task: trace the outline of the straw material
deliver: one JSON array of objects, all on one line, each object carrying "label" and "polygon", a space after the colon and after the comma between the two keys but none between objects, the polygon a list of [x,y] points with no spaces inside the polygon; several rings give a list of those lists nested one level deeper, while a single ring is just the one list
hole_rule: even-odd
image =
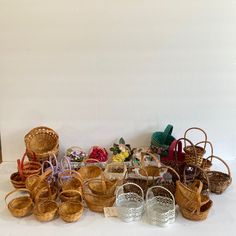
[{"label": "straw material", "polygon": [[82,196],[81,192],[80,192],[76,190],[66,190],[62,191],[59,195],[59,199],[61,200],[61,202],[69,201],[82,202]]},{"label": "straw material", "polygon": [[59,214],[60,216],[64,221],[69,223],[74,222],[79,220],[83,213],[83,206],[80,202],[76,202],[66,201],[68,202],[63,202],[59,207]]},{"label": "straw material", "polygon": [[46,200],[44,201],[40,201],[35,204],[34,211],[33,211],[35,218],[39,221],[43,222],[47,222],[52,220],[56,217],[58,209],[57,203],[55,201],[51,200]]},{"label": "straw material", "polygon": [[49,157],[52,153],[56,155],[58,154],[59,144],[59,137],[57,133],[52,129],[47,127],[41,126],[42,127],[37,127],[31,130],[30,132],[26,134],[24,139],[27,151],[27,154],[31,160],[32,159],[34,158],[33,152],[34,153],[37,160],[39,161],[43,161],[48,160]]},{"label": "straw material", "polygon": [[98,179],[96,180],[90,180],[85,182],[83,186],[84,194],[84,198],[86,203],[88,207],[91,211],[103,213],[104,206],[105,207],[110,207],[114,205],[115,199],[114,193],[112,194],[93,194],[89,187],[89,183],[91,183],[91,181],[102,181]]},{"label": "straw material", "polygon": [[216,156],[212,156],[207,158],[216,159],[220,160],[226,167],[228,173],[224,173],[219,171],[209,171],[208,170],[207,175],[209,179],[210,185],[210,191],[214,193],[219,194],[223,193],[228,187],[231,184],[232,180],[230,169],[226,162],[224,161],[220,158]]},{"label": "straw material", "polygon": [[[31,192],[26,189],[17,189],[8,193],[5,197],[5,201],[8,208],[12,215],[16,217],[24,217],[31,214],[33,209],[33,202],[30,196],[30,193]],[[27,193],[29,196],[22,196],[15,198],[8,203],[7,202],[7,198],[14,193],[16,193],[17,192],[22,192],[25,194]]]},{"label": "straw material", "polygon": [[82,192],[82,179],[80,175],[77,171],[71,170],[66,170],[63,172],[59,173],[58,178],[59,183],[63,191],[66,190],[79,190],[77,191]]},{"label": "straw material", "polygon": [[205,131],[200,128],[196,127],[192,127],[192,128],[187,129],[184,134],[184,138],[186,138],[187,134],[190,130],[197,130],[201,132],[204,136],[204,142],[203,140],[204,144],[205,142],[204,147],[203,147],[196,145],[187,146],[186,143],[187,142],[184,142],[185,144],[184,150],[186,154],[185,155],[185,162],[188,164],[194,164],[201,167],[203,159],[203,155],[205,154],[206,150],[207,135]]},{"label": "straw material", "polygon": [[180,206],[180,211],[185,218],[193,221],[200,221],[205,220],[208,216],[210,210],[213,204],[214,203],[210,200],[205,204],[203,205],[199,208],[193,212],[190,211],[184,208],[181,208]]},{"label": "straw material", "polygon": [[[79,173],[83,181],[87,181],[87,180],[99,177],[102,173],[102,169],[99,167],[95,165],[89,165],[87,166],[83,166],[79,169],[78,173]],[[89,160],[91,160],[90,158]]]},{"label": "straw material", "polygon": [[11,174],[10,179],[11,182],[14,187],[15,188],[17,189],[21,188],[25,188],[25,181],[23,181],[19,173],[20,172],[15,172]]},{"label": "straw material", "polygon": [[39,190],[36,194],[34,200],[36,202],[44,200],[48,200],[48,199],[52,200],[56,200],[58,193],[58,191],[56,187],[52,185],[51,187],[48,183],[47,185],[43,187],[40,189]]}]

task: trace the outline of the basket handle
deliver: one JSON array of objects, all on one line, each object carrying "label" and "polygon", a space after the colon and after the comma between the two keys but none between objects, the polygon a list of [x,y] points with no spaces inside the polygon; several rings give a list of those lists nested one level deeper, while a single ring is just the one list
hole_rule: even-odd
[{"label": "basket handle", "polygon": [[168,124],[165,129],[163,133],[162,138],[163,143],[167,142],[166,141],[167,137],[171,135],[173,130],[173,126],[170,124]]},{"label": "basket handle", "polygon": [[83,201],[83,197],[81,192],[77,190],[73,189],[69,190],[65,190],[61,191],[59,195],[59,200],[60,198],[60,196],[64,193],[76,193],[80,195],[81,201]]},{"label": "basket handle", "polygon": [[19,174],[22,180],[23,179],[24,179],[23,173],[23,169],[22,168],[20,159],[17,159],[17,166]]},{"label": "basket handle", "polygon": [[177,148],[177,156],[179,157],[182,153],[182,142],[177,140],[174,140],[171,144],[169,148],[169,158],[172,160],[174,160],[175,157],[174,156],[175,150],[176,152],[176,146]]},{"label": "basket handle", "polygon": [[52,171],[51,176],[54,176],[54,169],[52,163],[49,161],[44,161],[42,164],[42,173],[46,173],[44,172],[48,169],[45,169],[45,165],[47,162],[50,166],[49,169],[50,167]]},{"label": "basket handle", "polygon": [[156,188],[162,189],[170,194],[171,197],[173,202],[173,206],[175,207],[175,199],[173,194],[166,188],[162,186],[154,186],[152,187],[147,190],[146,197],[146,203],[149,199],[149,193],[154,189],[158,189]]},{"label": "basket handle", "polygon": [[[191,130],[197,130],[203,133],[204,137],[204,141],[207,141],[207,136],[206,132],[202,129],[198,127],[192,127],[188,129],[187,129],[184,134],[184,138],[188,137],[187,136],[187,133]],[[184,147],[186,147],[186,141],[184,141]],[[206,145],[206,144],[205,142],[204,149],[205,151]]]},{"label": "basket handle", "polygon": [[39,190],[35,196],[34,198],[34,202],[38,202],[41,194],[46,191],[48,191],[49,195],[49,200],[52,200],[52,192],[49,184],[46,185],[48,186],[45,186],[39,189]]},{"label": "basket handle", "polygon": [[141,165],[144,169],[145,165],[145,162],[147,154],[148,155],[152,157],[155,161],[157,163],[157,167],[161,167],[161,163],[155,155],[151,153],[147,152],[141,152]]},{"label": "basket handle", "polygon": [[116,199],[117,199],[119,195],[120,195],[122,190],[123,190],[125,186],[130,185],[136,186],[141,192],[141,196],[143,200],[144,198],[144,194],[143,189],[137,184],[128,182],[124,184],[119,187],[116,193]]},{"label": "basket handle", "polygon": [[[50,155],[49,160],[54,167],[54,170],[58,171],[59,167],[59,164],[56,156],[55,153],[52,152]],[[55,165],[53,165],[53,160],[55,163]]]},{"label": "basket handle", "polygon": [[[60,166],[62,171],[71,170],[72,170],[70,160],[67,156],[65,156],[61,159],[60,164]],[[65,167],[64,162],[65,161],[66,161],[68,168],[68,169]]]},{"label": "basket handle", "polygon": [[[206,144],[203,146],[205,147],[204,150],[206,149],[206,145],[207,143],[210,147],[211,151],[211,155],[209,156],[213,156],[214,155],[213,152],[214,154],[214,149],[212,143],[210,141],[206,140],[207,141],[201,141],[195,144],[195,146],[199,146],[199,144],[204,144],[202,143]],[[212,157],[211,160],[212,162]]]},{"label": "basket handle", "polygon": [[19,191],[23,192],[21,191],[26,192],[27,192],[30,197],[31,197],[31,193],[28,189],[24,188],[18,188],[20,189],[15,189],[8,193],[5,197],[5,201],[6,205],[8,205],[7,198],[14,193]]},{"label": "basket handle", "polygon": [[90,157],[86,158],[83,162],[86,164],[87,163],[92,163],[94,162],[90,162],[88,161],[93,161],[97,163],[100,163],[100,161],[96,159],[92,158],[88,158]]},{"label": "basket handle", "polygon": [[172,167],[168,166],[166,166],[164,167],[168,170],[170,170],[177,176],[178,180],[180,180],[180,176],[179,175],[176,171],[176,169],[175,171]]},{"label": "basket handle", "polygon": [[223,163],[227,169],[229,177],[230,177],[230,184],[232,181],[231,172],[229,167],[225,161],[224,160],[217,156],[211,155],[213,156],[211,156],[206,159],[210,159],[210,157],[212,161],[213,158],[217,159]]}]

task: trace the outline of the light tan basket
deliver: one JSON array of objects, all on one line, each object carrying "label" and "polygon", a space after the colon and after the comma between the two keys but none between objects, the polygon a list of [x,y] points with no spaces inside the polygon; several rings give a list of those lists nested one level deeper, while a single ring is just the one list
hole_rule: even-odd
[{"label": "light tan basket", "polygon": [[[17,189],[8,193],[5,197],[5,201],[8,208],[12,215],[16,217],[24,217],[31,214],[33,209],[33,201],[30,196],[30,191],[26,189]],[[24,192],[22,193],[29,195],[27,196],[22,196],[12,199],[8,204],[7,199],[7,198],[14,193],[16,193],[17,192]]]},{"label": "light tan basket", "polygon": [[83,198],[82,200],[82,193],[76,190],[72,190],[74,189],[70,190],[66,190],[62,191],[59,195],[59,200],[60,198],[61,202],[69,201],[82,202]]},{"label": "light tan basket", "polygon": [[83,205],[79,202],[65,201],[67,202],[63,202],[59,207],[59,214],[60,216],[64,221],[69,223],[78,221],[82,215],[83,213]]},{"label": "light tan basket", "polygon": [[57,133],[52,129],[44,126],[40,126],[33,129],[28,133],[26,134],[24,139],[27,151],[27,154],[30,159],[33,159],[35,154],[36,159],[39,161],[43,161],[48,160],[51,154],[53,154],[57,155],[59,150],[59,137]]}]

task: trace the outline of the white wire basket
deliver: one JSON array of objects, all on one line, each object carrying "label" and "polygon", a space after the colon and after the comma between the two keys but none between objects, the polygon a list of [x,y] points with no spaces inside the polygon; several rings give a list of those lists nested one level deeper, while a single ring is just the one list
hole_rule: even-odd
[{"label": "white wire basket", "polygon": [[[116,195],[116,205],[117,209],[118,217],[125,222],[139,221],[141,218],[143,214],[144,210],[144,193],[141,187],[138,185],[134,183],[126,183],[124,184],[118,188]],[[124,192],[124,187],[129,185],[133,185],[132,186],[137,188],[140,190],[141,196],[137,193],[133,192]]]},{"label": "white wire basket", "polygon": [[[154,186],[150,188],[149,188],[146,195],[146,213],[147,221],[151,224],[153,225],[157,225],[163,227],[167,226],[175,221],[175,200],[173,194],[167,189],[161,186]],[[161,192],[155,195],[154,192],[156,190]],[[162,196],[164,192],[168,193],[163,195],[165,196]]]}]

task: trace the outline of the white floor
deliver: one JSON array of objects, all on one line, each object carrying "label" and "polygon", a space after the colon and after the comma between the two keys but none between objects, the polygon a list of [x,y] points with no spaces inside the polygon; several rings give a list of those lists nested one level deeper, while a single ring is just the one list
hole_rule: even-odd
[{"label": "white floor", "polygon": [[[35,220],[34,216],[30,216],[22,219],[14,218],[9,212],[5,204],[4,199],[5,195],[13,188],[9,180],[9,176],[15,169],[15,163],[9,162],[0,164],[0,210],[1,214],[0,221],[0,235],[3,236],[18,235],[16,236],[25,235],[23,236],[32,235],[36,236],[43,234],[44,236],[49,235],[76,235],[87,236],[91,235],[96,236],[104,236],[108,235],[111,236],[131,235],[129,236],[140,235],[177,235],[185,236],[202,235],[212,235],[214,232],[214,236],[221,235],[233,235],[236,225],[236,201],[235,194],[236,190],[234,181],[225,193],[221,195],[217,195],[211,194],[211,199],[213,200],[214,204],[209,214],[208,219],[202,222],[193,222],[183,218],[180,213],[177,215],[176,222],[167,228],[162,228],[148,224],[144,221],[133,223],[123,223],[117,218],[104,218],[103,214],[98,214],[91,212],[86,209],[81,219],[75,223],[65,223],[59,218],[51,222],[46,223],[42,223]],[[236,174],[235,168],[236,164],[236,161],[231,161],[229,164],[233,173],[233,181]]]}]

